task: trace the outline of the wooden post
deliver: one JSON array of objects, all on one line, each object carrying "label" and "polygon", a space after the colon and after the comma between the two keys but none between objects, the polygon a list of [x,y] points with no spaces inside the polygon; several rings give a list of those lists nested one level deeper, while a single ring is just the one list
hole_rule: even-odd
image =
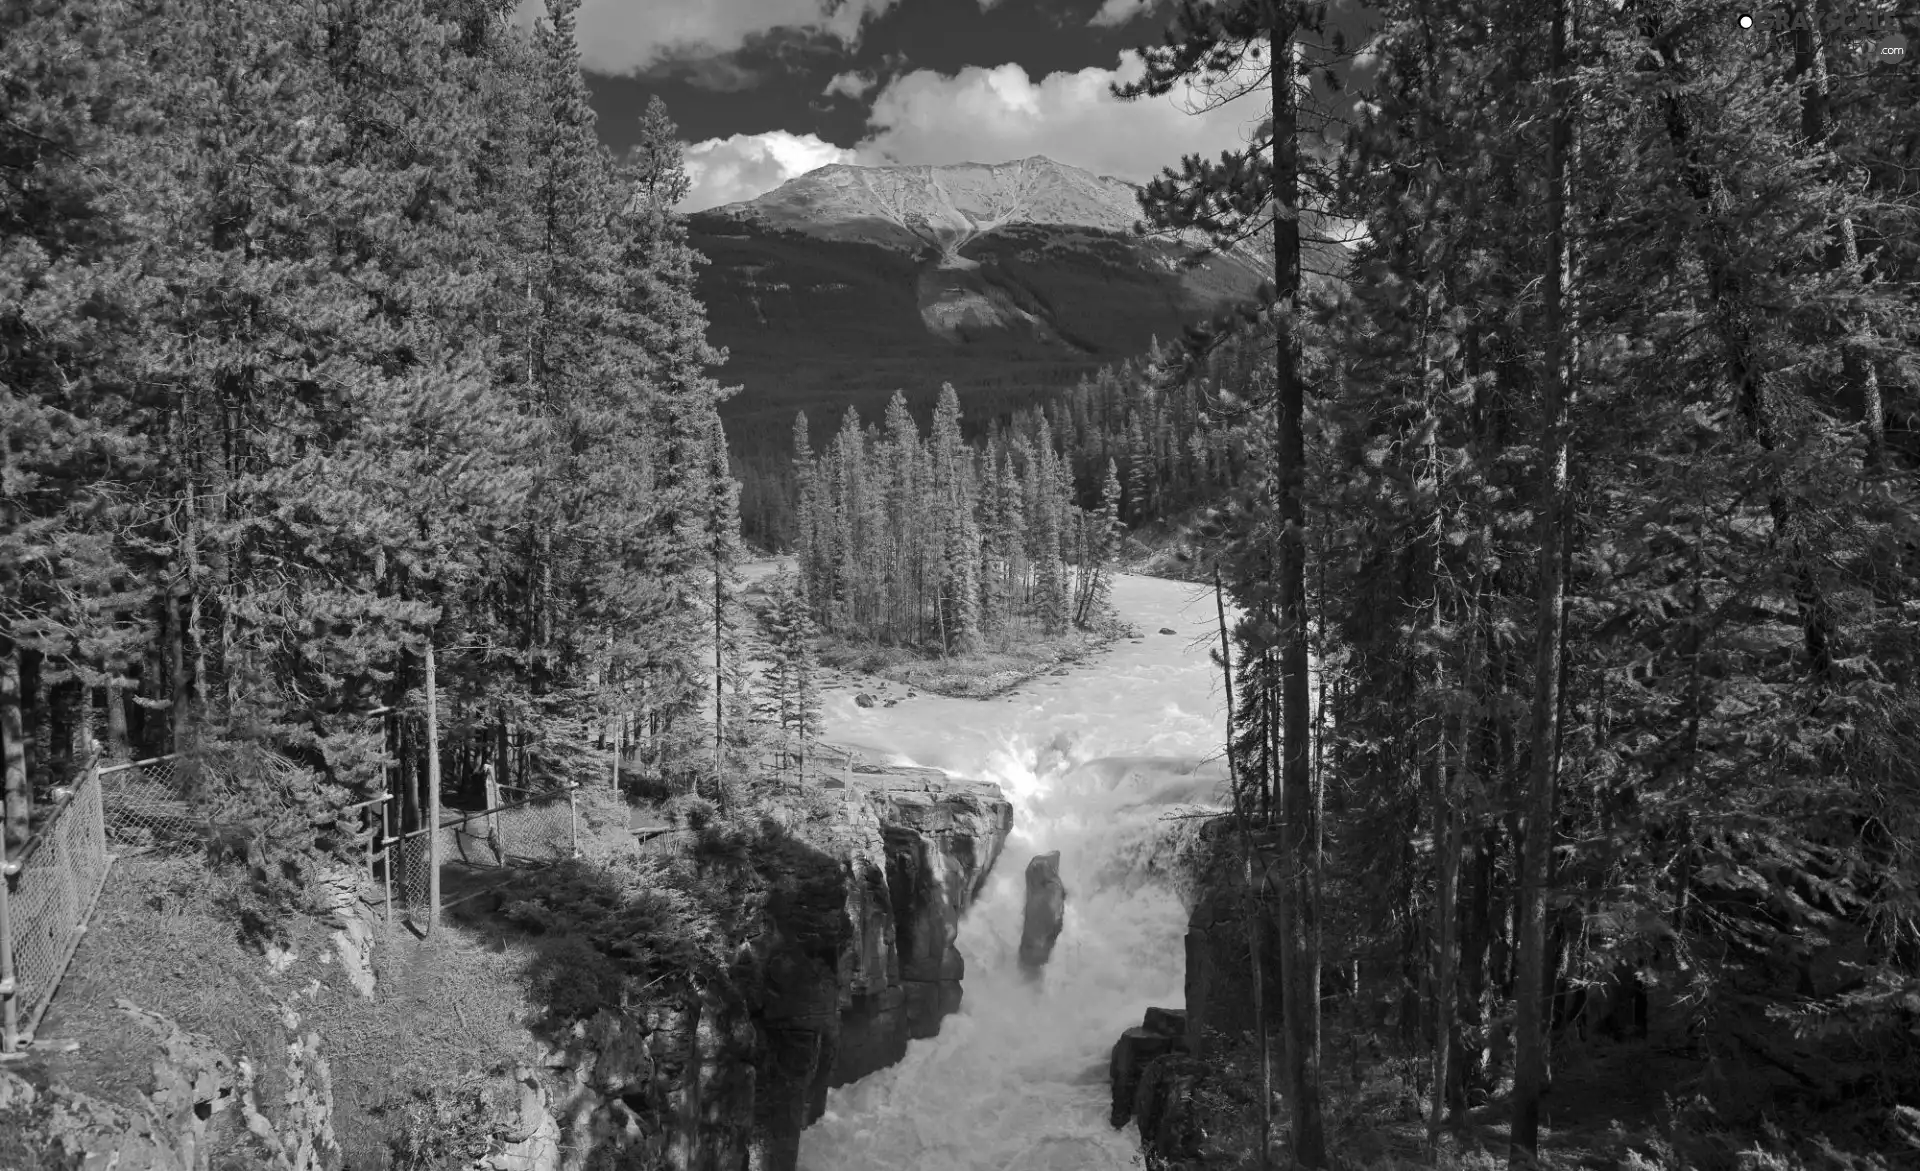
[{"label": "wooden post", "polygon": [[438,920],[441,900],[440,847],[439,828],[441,817],[440,775],[435,662],[433,645],[430,639],[425,650],[425,679],[428,809],[427,826],[429,882],[429,907],[424,933],[431,936]]},{"label": "wooden post", "polygon": [[484,801],[489,812],[487,816],[487,830],[490,844],[501,864],[505,864],[506,852],[500,832],[500,823],[498,809],[502,803],[498,778],[492,762],[483,763]]},{"label": "wooden post", "polygon": [[617,715],[614,719],[612,743],[611,781],[613,791],[617,797],[620,792],[620,774],[621,752],[624,729],[624,715]]}]

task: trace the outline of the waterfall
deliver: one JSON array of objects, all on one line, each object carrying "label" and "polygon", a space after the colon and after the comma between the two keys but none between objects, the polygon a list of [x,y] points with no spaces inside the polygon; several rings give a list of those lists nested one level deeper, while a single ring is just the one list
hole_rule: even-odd
[{"label": "waterfall", "polygon": [[[936,1038],[914,1042],[902,1063],[830,1093],[826,1115],[801,1138],[800,1171],[1100,1171],[1130,1167],[1138,1149],[1132,1127],[1117,1132],[1108,1125],[1107,1061],[1113,1042],[1150,1005],[1181,1006],[1186,912],[1171,876],[1175,856],[1225,776],[1217,757],[1224,732],[1224,704],[1208,653],[1212,596],[1183,583],[1122,576],[1113,595],[1121,616],[1143,631],[1178,630],[1122,642],[1065,678],[1044,677],[994,702],[924,696],[889,709],[862,709],[840,694],[826,704],[827,734],[903,764],[927,765],[999,783],[1016,809],[1012,837],[988,885],[963,924],[957,944],[966,961],[965,1000]],[[1028,857],[1058,849],[1068,897],[1062,933],[1037,980],[1022,975],[1018,961]]]}]

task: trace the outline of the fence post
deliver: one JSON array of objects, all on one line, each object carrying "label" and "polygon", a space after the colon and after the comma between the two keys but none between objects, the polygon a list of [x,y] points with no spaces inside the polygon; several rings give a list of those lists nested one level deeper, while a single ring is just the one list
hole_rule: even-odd
[{"label": "fence post", "polygon": [[578,841],[576,791],[579,787],[578,783],[571,783],[567,791],[567,797],[569,806],[570,828],[570,857],[576,859],[580,857]]},{"label": "fence post", "polygon": [[487,810],[487,827],[489,842],[499,864],[505,865],[507,854],[500,830],[500,818],[498,810],[501,802],[499,781],[491,760],[483,763],[484,800]]},{"label": "fence post", "polygon": [[380,824],[383,889],[385,897],[385,928],[390,940],[393,921],[393,890],[394,842],[390,828],[390,813],[391,801],[382,802]]},{"label": "fence post", "polygon": [[18,1019],[17,1013],[18,991],[14,966],[13,933],[11,918],[11,887],[16,865],[7,861],[4,828],[0,828],[0,1052],[11,1053],[16,1051]]},{"label": "fence post", "polygon": [[439,918],[441,892],[439,823],[441,818],[439,743],[437,733],[437,704],[434,649],[430,636],[425,651],[425,684],[427,739],[428,831],[429,905],[424,934],[431,936]]},{"label": "fence post", "polygon": [[620,773],[621,751],[624,728],[624,714],[615,715],[613,722],[611,777],[612,788],[616,796],[620,793]]}]

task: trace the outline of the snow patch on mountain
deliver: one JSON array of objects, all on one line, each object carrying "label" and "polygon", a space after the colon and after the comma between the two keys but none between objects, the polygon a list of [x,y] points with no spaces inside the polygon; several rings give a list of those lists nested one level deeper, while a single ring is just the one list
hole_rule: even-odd
[{"label": "snow patch on mountain", "polygon": [[710,215],[752,223],[766,229],[875,244],[915,254],[932,250],[947,267],[965,267],[960,252],[970,242],[1012,225],[1071,226],[1126,235],[1140,217],[1136,187],[1121,180],[1096,174],[1040,156],[1003,163],[864,167],[837,163],[806,173],[753,200],[712,209]]}]

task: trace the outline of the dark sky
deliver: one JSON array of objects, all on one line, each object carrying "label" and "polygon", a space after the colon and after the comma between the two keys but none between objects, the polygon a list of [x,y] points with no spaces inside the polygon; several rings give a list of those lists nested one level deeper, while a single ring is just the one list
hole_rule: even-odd
[{"label": "dark sky", "polygon": [[[1244,143],[1265,102],[1252,100],[1196,116],[1192,95],[1121,104],[1108,93],[1111,82],[1139,66],[1122,55],[1162,42],[1170,0],[993,0],[984,8],[979,0],[583,0],[577,31],[603,139],[618,152],[631,143],[639,113],[653,94],[663,97],[688,146],[687,167],[695,186],[688,210],[753,197],[828,162],[907,163],[998,162],[1041,154],[1091,171],[1141,181],[1190,150],[1212,155]],[[1357,44],[1368,22],[1354,0],[1344,0],[1333,18]]]},{"label": "dark sky", "polygon": [[603,139],[618,151],[631,142],[634,120],[652,94],[660,94],[688,141],[782,129],[798,134],[811,132],[836,145],[851,147],[866,130],[867,102],[821,94],[830,78],[847,71],[870,73],[880,80],[907,70],[931,70],[951,75],[966,67],[1018,62],[1032,78],[1090,67],[1112,68],[1121,50],[1157,43],[1165,21],[1158,15],[1142,16],[1118,28],[1088,27],[1102,0],[1006,0],[984,13],[976,0],[904,0],[866,25],[861,41],[849,51],[833,40],[778,33],[719,59],[735,69],[716,70],[697,60],[635,78],[588,74]]}]

